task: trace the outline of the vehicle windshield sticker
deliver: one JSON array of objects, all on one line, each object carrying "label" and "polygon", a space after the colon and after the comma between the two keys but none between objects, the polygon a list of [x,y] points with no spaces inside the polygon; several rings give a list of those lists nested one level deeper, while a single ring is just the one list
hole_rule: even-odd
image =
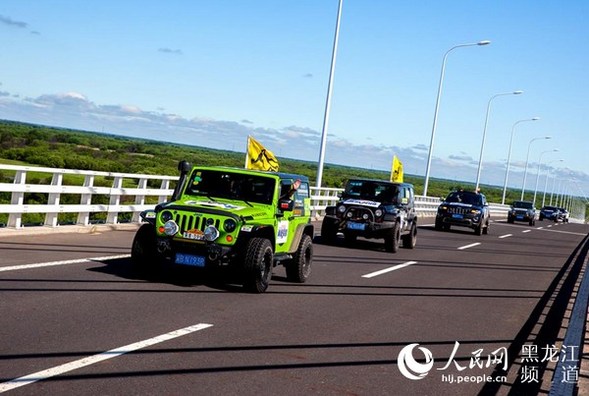
[{"label": "vehicle windshield sticker", "polygon": [[285,243],[287,241],[288,237],[288,230],[289,222],[287,221],[281,221],[278,223],[278,227],[276,241],[279,244]]},{"label": "vehicle windshield sticker", "polygon": [[343,202],[345,204],[352,204],[377,208],[381,205],[379,202],[369,201],[371,200],[352,199],[348,199]]},{"label": "vehicle windshield sticker", "polygon": [[245,225],[241,227],[241,231],[247,232],[251,232],[253,228],[253,226],[251,225]]},{"label": "vehicle windshield sticker", "polygon": [[207,201],[197,201],[191,200],[186,202],[187,205],[200,205],[220,208],[228,210],[240,210],[246,208],[243,206],[237,206],[232,204],[219,202]]}]

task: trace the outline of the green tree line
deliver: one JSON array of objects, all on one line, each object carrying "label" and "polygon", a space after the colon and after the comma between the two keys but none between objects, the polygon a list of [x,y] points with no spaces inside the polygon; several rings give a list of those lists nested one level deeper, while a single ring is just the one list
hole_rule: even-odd
[{"label": "green tree line", "polygon": [[[0,162],[34,165],[57,168],[177,176],[177,163],[182,160],[187,160],[194,164],[203,166],[218,165],[237,167],[243,167],[245,153],[221,150],[106,134],[8,121],[0,121]],[[342,187],[348,178],[353,177],[388,180],[390,172],[329,164],[325,164],[323,175],[323,187]],[[305,175],[314,183],[316,179],[317,163],[287,158],[279,158],[281,171]],[[449,192],[459,188],[474,189],[474,183],[466,183],[437,179],[430,179],[427,195],[443,197]],[[490,202],[501,202],[502,187],[482,185],[481,188]],[[423,194],[424,177],[405,174],[405,181],[413,184],[417,195]],[[45,203],[47,198],[40,195],[27,197],[30,203]],[[520,192],[508,189],[507,202],[519,199]],[[11,175],[0,171],[0,182],[11,182]],[[9,193],[4,193],[0,200],[5,203],[10,201]],[[97,184],[109,185],[109,180],[96,180]],[[531,200],[534,192],[527,192],[525,198]],[[50,183],[42,178],[36,180],[41,183]],[[73,202],[80,197],[70,197]]]}]

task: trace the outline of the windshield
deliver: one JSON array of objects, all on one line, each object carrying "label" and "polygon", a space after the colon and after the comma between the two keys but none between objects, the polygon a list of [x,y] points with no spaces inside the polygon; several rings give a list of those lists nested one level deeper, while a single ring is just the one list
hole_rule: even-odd
[{"label": "windshield", "polygon": [[276,184],[273,178],[250,174],[234,173],[230,171],[206,170],[196,170],[191,176],[186,192],[188,194],[205,196],[211,199],[215,198],[234,199],[265,204],[272,204]]},{"label": "windshield", "polygon": [[375,181],[357,180],[351,180],[346,185],[344,193],[344,196],[348,198],[353,198],[376,201],[379,202],[396,203],[399,191],[398,186],[391,183]]},{"label": "windshield", "polygon": [[533,209],[533,204],[532,202],[520,201],[515,201],[512,206],[515,208]]},{"label": "windshield", "polygon": [[478,194],[471,192],[459,191],[457,192],[453,192],[448,195],[445,201],[451,203],[461,203],[473,205],[482,205],[482,196]]}]

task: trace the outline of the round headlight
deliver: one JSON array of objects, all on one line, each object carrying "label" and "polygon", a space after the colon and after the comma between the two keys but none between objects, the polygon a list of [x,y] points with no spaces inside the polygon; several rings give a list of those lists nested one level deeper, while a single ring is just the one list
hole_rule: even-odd
[{"label": "round headlight", "polygon": [[164,222],[164,223],[172,219],[173,217],[172,213],[168,211],[163,211],[161,215],[162,222]]},{"label": "round headlight", "polygon": [[347,215],[347,217],[351,218],[353,216],[352,212],[348,212]]},{"label": "round headlight", "polygon": [[384,212],[380,209],[376,209],[375,212],[375,216],[377,217],[381,217],[383,213]]},{"label": "round headlight", "polygon": [[345,212],[346,208],[344,205],[340,205],[337,210],[341,213]]},{"label": "round headlight", "polygon": [[179,228],[175,221],[171,220],[168,220],[164,225],[164,233],[167,235],[172,236],[176,234],[178,232]]},{"label": "round headlight", "polygon": [[223,224],[223,228],[225,232],[229,233],[233,232],[236,228],[237,224],[236,224],[235,220],[231,219],[226,219]]},{"label": "round headlight", "polygon": [[209,241],[213,241],[217,239],[219,236],[219,232],[216,227],[212,226],[207,226],[204,231],[204,236],[205,240]]}]

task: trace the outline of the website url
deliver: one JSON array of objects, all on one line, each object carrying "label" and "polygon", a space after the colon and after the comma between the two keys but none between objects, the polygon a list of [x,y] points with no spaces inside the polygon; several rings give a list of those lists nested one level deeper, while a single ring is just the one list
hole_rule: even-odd
[{"label": "website url", "polygon": [[458,384],[465,383],[475,383],[479,384],[484,382],[487,383],[507,383],[507,376],[496,376],[496,377],[489,375],[464,375],[446,374],[442,374],[442,382],[453,384],[454,383]]}]

